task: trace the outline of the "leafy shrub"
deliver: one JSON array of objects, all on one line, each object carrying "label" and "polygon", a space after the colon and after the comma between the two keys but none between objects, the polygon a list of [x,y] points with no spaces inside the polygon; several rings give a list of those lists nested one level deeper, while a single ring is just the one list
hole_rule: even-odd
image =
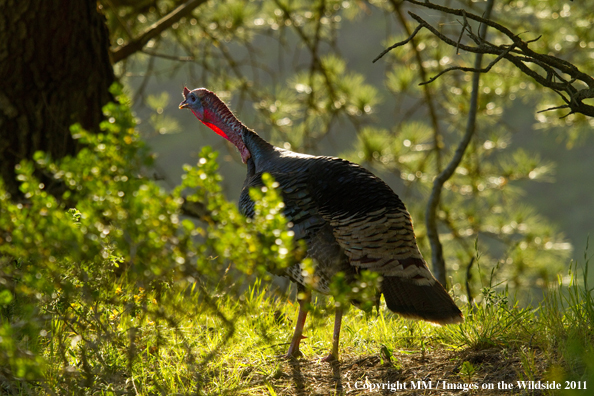
[{"label": "leafy shrub", "polygon": [[[135,123],[126,100],[117,88],[114,92],[121,104],[110,103],[104,108],[105,117],[100,134],[91,134],[74,125],[71,132],[83,147],[76,157],[54,161],[42,152],[36,153],[34,162],[23,161],[16,169],[25,201],[13,202],[0,183],[0,300],[0,360],[6,363],[0,371],[0,385],[8,392],[39,392],[39,388],[62,389],[67,393],[91,392],[140,386],[133,381],[142,359],[158,364],[158,358],[174,339],[182,343],[190,366],[205,364],[217,351],[199,356],[194,353],[181,328],[203,312],[215,312],[230,338],[234,331],[234,318],[222,314],[216,302],[218,294],[244,290],[252,275],[266,276],[265,267],[270,265],[283,268],[300,249],[292,245],[292,236],[281,213],[283,204],[271,178],[266,179],[267,188],[254,193],[257,200],[257,216],[247,221],[222,194],[215,153],[205,147],[196,167],[187,166],[183,183],[171,193],[165,191],[147,175],[152,158],[135,129]],[[198,220],[182,215],[183,202],[201,205],[205,214]],[[42,185],[33,174],[37,170],[49,174],[56,183],[49,186]],[[50,188],[61,193],[53,195],[48,192]],[[194,370],[187,375],[196,376],[199,371]]]}]

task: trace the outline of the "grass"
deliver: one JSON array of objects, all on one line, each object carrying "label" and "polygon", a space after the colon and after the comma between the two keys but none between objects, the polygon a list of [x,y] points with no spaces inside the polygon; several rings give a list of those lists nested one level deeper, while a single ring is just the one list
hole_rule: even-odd
[{"label": "grass", "polygon": [[[587,259],[584,276],[579,278],[574,264],[566,277],[560,280],[559,287],[548,292],[539,307],[520,307],[506,296],[486,289],[482,304],[463,307],[466,319],[462,325],[439,327],[423,322],[403,319],[385,309],[369,314],[351,307],[344,318],[339,362],[331,364],[319,362],[330,348],[333,320],[331,299],[318,298],[308,319],[302,346],[303,358],[289,361],[278,358],[287,351],[298,306],[287,298],[270,293],[259,281],[237,298],[221,294],[208,297],[192,284],[178,289],[173,288],[159,298],[143,290],[128,290],[141,310],[112,307],[73,306],[60,320],[55,318],[39,349],[46,362],[42,378],[0,383],[0,389],[9,394],[176,395],[223,395],[368,394],[370,387],[385,386],[384,390],[375,388],[372,393],[393,394],[388,387],[406,384],[409,388],[398,390],[398,394],[484,394],[483,385],[496,387],[491,394],[586,394],[592,390],[524,390],[516,388],[517,381],[556,381],[569,386],[594,388],[594,300],[587,281]],[[414,390],[409,387],[418,381],[432,382],[433,390]],[[512,389],[497,389],[500,382],[514,384]],[[116,293],[126,294],[125,287],[115,285]]]}]

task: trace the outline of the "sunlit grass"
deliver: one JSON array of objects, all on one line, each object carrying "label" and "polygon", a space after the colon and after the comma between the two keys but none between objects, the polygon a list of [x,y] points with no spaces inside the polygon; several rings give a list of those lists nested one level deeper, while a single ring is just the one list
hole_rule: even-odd
[{"label": "sunlit grass", "polygon": [[[162,394],[274,394],[274,381],[282,376],[284,360],[279,358],[288,349],[298,305],[285,296],[273,293],[261,282],[257,282],[238,297],[223,294],[207,297],[192,284],[172,289],[160,296],[121,285],[113,285],[118,294],[142,306],[142,310],[96,308],[89,315],[100,315],[105,328],[89,326],[83,337],[77,336],[65,320],[55,320],[42,348],[47,364],[43,389],[57,389],[66,385],[70,389],[92,389],[99,394],[118,394],[124,392],[143,395]],[[412,354],[426,357],[439,350],[500,350],[520,358],[516,366],[518,378],[526,380],[591,380],[594,371],[593,344],[594,299],[587,283],[576,276],[577,270],[573,265],[569,281],[548,293],[539,308],[521,308],[505,295],[485,290],[481,304],[462,306],[466,320],[462,325],[439,327],[420,321],[407,320],[388,312],[383,305],[378,312],[367,313],[350,307],[343,320],[340,352],[342,356],[373,356],[390,357],[393,367],[400,368],[399,357]],[[327,354],[331,345],[333,318],[333,301],[320,296],[315,301],[307,322],[301,349],[307,361],[316,361]],[[459,377],[472,379],[477,367],[469,362],[461,362]],[[536,359],[544,354],[549,363],[547,372],[539,371]],[[63,354],[69,366],[61,365]],[[82,305],[71,309],[90,309]]]}]

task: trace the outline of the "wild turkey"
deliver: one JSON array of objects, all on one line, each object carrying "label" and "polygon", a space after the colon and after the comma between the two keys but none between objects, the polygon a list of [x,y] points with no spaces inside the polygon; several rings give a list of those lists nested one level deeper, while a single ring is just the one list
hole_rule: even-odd
[{"label": "wild turkey", "polygon": [[[247,216],[254,216],[254,205],[249,196],[249,188],[262,185],[261,175],[266,172],[271,174],[279,184],[285,204],[284,214],[291,223],[296,239],[305,239],[308,256],[314,259],[316,284],[312,287],[321,293],[330,294],[329,284],[338,272],[343,272],[348,281],[353,282],[361,270],[378,272],[382,278],[380,290],[390,310],[406,317],[422,319],[442,325],[463,322],[463,315],[445,289],[431,274],[417,246],[410,216],[401,200],[383,181],[364,168],[340,158],[300,154],[273,146],[241,123],[214,93],[204,88],[189,90],[185,87],[183,93],[185,100],[180,103],[179,108],[189,108],[201,122],[236,146],[247,166],[247,175],[239,201],[241,211]],[[307,313],[310,295],[307,291],[301,301],[294,334],[286,357],[300,356],[299,346]],[[338,359],[338,347],[343,307],[338,307],[335,312],[335,322],[332,351],[323,361]],[[306,284],[300,263],[286,269],[284,275],[297,284],[300,290],[305,290]]]}]

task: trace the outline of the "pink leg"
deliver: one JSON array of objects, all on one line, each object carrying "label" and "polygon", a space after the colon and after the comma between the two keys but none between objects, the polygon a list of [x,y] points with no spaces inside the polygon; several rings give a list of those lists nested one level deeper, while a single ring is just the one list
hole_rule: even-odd
[{"label": "pink leg", "polygon": [[306,292],[306,296],[303,300],[299,300],[299,304],[300,306],[294,333],[286,358],[297,357],[303,356],[299,349],[300,342],[303,337],[303,330],[305,322],[307,315],[307,306],[311,300],[311,296],[310,292]]},{"label": "pink leg", "polygon": [[326,357],[321,360],[324,362],[330,362],[338,360],[339,340],[340,335],[341,323],[343,312],[342,307],[337,307],[335,313],[335,321],[333,335],[333,341],[332,350],[330,354]]}]

